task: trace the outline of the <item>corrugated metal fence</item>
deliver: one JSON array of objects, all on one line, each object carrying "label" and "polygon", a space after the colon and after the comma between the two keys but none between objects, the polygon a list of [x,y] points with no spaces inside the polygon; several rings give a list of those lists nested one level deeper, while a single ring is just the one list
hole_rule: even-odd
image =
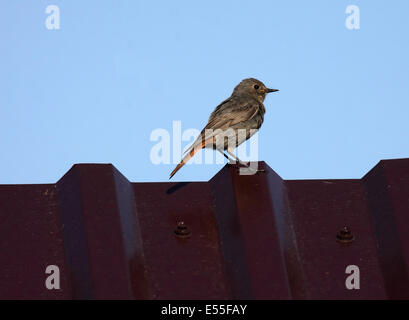
[{"label": "corrugated metal fence", "polygon": [[[360,180],[283,180],[262,161],[258,165],[266,171],[253,175],[239,175],[237,167],[227,165],[208,182],[174,183],[132,183],[110,164],[76,164],[55,184],[31,185],[0,185],[0,299],[17,299],[396,299],[409,298],[409,159],[383,160]],[[52,273],[45,273],[49,265],[59,268],[60,290],[46,288],[46,280]],[[354,276],[354,289],[345,284],[349,276]],[[353,266],[354,271],[348,271],[348,266]]]}]

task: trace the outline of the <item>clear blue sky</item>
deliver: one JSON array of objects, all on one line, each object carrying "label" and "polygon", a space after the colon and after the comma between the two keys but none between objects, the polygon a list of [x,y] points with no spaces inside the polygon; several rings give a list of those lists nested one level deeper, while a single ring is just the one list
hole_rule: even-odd
[{"label": "clear blue sky", "polygon": [[[243,78],[255,77],[281,92],[267,97],[265,122],[259,133],[259,158],[265,161],[285,179],[335,178],[360,178],[381,159],[409,157],[409,1],[320,0],[304,1],[279,0],[253,1],[157,1],[1,0],[0,8],[0,184],[19,183],[55,183],[74,163],[112,163],[131,181],[166,181],[174,165],[153,165],[150,160],[150,151],[155,142],[150,141],[150,133],[159,127],[171,131],[173,120],[182,120],[182,130],[203,127],[214,107],[230,95],[234,86]],[[185,167],[175,176],[175,180],[209,180],[223,165],[193,165]],[[45,9],[50,3],[60,7],[60,30],[47,30]],[[347,30],[345,9],[350,3],[360,7],[360,30]]]}]

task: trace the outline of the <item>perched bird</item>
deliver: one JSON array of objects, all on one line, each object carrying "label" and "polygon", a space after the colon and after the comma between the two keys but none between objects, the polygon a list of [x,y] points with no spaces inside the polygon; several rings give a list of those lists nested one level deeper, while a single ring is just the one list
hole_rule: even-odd
[{"label": "perched bird", "polygon": [[225,151],[233,158],[241,163],[244,163],[235,156],[233,152],[236,147],[251,137],[261,126],[264,120],[265,108],[263,104],[265,98],[268,93],[279,91],[278,89],[269,89],[259,80],[253,78],[249,78],[243,80],[235,87],[231,96],[220,104],[216,108],[212,113],[207,124],[190,148],[186,150],[185,154],[181,161],[171,173],[170,178],[200,150],[204,148],[213,148],[220,152],[227,158],[231,160],[224,152]]}]

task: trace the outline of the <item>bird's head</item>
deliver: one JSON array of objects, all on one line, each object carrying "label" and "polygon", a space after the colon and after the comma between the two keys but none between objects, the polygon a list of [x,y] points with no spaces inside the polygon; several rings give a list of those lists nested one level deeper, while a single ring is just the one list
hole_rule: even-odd
[{"label": "bird's head", "polygon": [[243,96],[247,96],[249,95],[257,99],[258,101],[263,102],[265,98],[268,93],[273,92],[280,91],[277,89],[270,89],[265,86],[262,82],[254,78],[248,78],[243,80],[234,88],[233,95]]}]

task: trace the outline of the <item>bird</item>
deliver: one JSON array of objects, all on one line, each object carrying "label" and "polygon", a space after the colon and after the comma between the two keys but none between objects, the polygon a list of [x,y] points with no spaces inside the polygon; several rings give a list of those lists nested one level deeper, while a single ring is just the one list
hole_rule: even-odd
[{"label": "bird", "polygon": [[277,89],[270,89],[265,86],[263,82],[254,78],[246,78],[236,85],[230,97],[219,104],[211,114],[207,124],[193,143],[185,152],[180,162],[170,174],[169,180],[199,151],[204,148],[212,148],[222,153],[227,159],[231,161],[231,157],[236,161],[245,165],[233,152],[235,148],[256,133],[263,123],[266,110],[263,103],[268,93],[280,91]]}]

